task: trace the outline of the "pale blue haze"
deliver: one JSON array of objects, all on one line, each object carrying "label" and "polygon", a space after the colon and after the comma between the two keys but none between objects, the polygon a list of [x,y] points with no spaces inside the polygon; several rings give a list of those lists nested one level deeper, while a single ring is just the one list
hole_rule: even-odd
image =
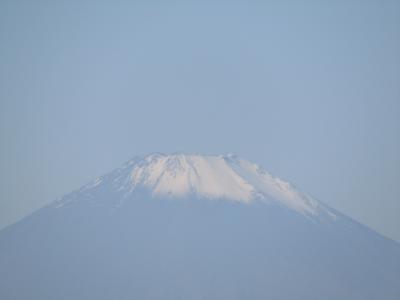
[{"label": "pale blue haze", "polygon": [[391,238],[400,241],[400,1],[334,1],[317,4],[313,1],[215,2],[160,3],[145,1],[127,2],[103,1],[95,6],[94,1],[0,1],[0,228],[118,166],[135,155],[157,151],[166,152],[235,153],[259,164],[322,201]]}]

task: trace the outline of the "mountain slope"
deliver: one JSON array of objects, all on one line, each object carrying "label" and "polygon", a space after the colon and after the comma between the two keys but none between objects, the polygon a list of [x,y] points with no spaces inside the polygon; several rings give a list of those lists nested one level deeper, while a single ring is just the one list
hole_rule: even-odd
[{"label": "mountain slope", "polygon": [[399,299],[400,249],[398,244],[385,238],[314,199],[299,192],[286,182],[274,177],[256,165],[233,156],[170,155],[155,154],[140,158],[133,159],[120,168],[94,181],[0,232],[0,299],[275,299]]}]

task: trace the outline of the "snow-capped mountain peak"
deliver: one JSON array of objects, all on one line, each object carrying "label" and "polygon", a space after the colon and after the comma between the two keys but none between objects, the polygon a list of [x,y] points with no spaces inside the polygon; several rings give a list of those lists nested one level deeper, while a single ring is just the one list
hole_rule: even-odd
[{"label": "snow-capped mountain peak", "polygon": [[274,201],[302,213],[310,215],[316,215],[322,207],[318,202],[310,197],[299,192],[287,182],[275,177],[257,165],[232,154],[222,155],[176,154],[167,155],[156,153],[128,162],[129,169],[128,176],[125,181],[125,188],[130,192],[138,188],[148,189],[156,197],[182,198],[191,195],[211,199],[222,199],[247,203],[255,201]]},{"label": "snow-capped mountain peak", "polygon": [[255,191],[254,187],[241,177],[232,167],[224,157],[220,156],[211,156],[191,155],[176,154],[172,155],[152,155],[147,157],[133,168],[131,175],[132,183],[135,185],[144,186],[151,189],[154,195],[159,196],[164,196],[179,197],[186,196],[191,193],[208,198],[224,198],[232,200],[247,202],[251,200]]},{"label": "snow-capped mountain peak", "polygon": [[117,207],[132,199],[137,199],[136,194],[144,191],[153,198],[186,199],[198,198],[202,199],[227,201],[246,204],[258,203],[275,204],[309,217],[336,219],[337,215],[334,211],[320,202],[294,188],[291,184],[272,175],[258,165],[232,154],[223,155],[177,154],[166,154],[156,153],[141,157],[136,157],[114,171],[94,180],[80,189],[64,197],[55,203],[56,208],[83,198],[82,193],[85,199],[97,199],[99,191],[109,190],[111,198],[115,198],[111,193],[119,193]]}]

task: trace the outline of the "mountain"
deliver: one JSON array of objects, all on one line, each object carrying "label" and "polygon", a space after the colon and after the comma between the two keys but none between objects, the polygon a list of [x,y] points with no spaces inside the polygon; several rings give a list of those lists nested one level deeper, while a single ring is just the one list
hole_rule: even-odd
[{"label": "mountain", "polygon": [[147,156],[134,158],[119,168],[99,178],[43,208],[22,220],[0,231],[0,300],[105,299],[275,299],[333,299],[400,299],[400,245],[384,237],[296,189],[288,183],[272,175],[257,165],[233,155],[212,156],[177,154],[152,154]]}]

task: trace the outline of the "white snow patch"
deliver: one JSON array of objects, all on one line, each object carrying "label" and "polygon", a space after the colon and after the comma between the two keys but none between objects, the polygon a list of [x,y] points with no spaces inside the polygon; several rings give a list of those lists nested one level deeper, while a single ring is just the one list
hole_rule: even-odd
[{"label": "white snow patch", "polygon": [[193,194],[202,197],[213,199],[224,199],[248,203],[255,201],[275,201],[280,204],[302,213],[316,215],[321,208],[318,202],[310,197],[299,192],[287,182],[273,176],[257,165],[245,160],[238,158],[233,155],[219,156],[175,154],[171,155],[153,154],[133,163],[130,175],[130,183],[129,192],[138,187],[144,187],[150,190],[153,196],[166,196],[180,198]]},{"label": "white snow patch", "polygon": [[192,193],[209,198],[225,198],[245,202],[251,199],[253,188],[232,170],[223,159],[217,157],[193,155],[172,155],[170,156],[152,156],[145,159],[143,163],[134,167],[131,176],[133,184],[137,186],[144,186],[151,189],[154,195],[161,196],[182,197]]}]

